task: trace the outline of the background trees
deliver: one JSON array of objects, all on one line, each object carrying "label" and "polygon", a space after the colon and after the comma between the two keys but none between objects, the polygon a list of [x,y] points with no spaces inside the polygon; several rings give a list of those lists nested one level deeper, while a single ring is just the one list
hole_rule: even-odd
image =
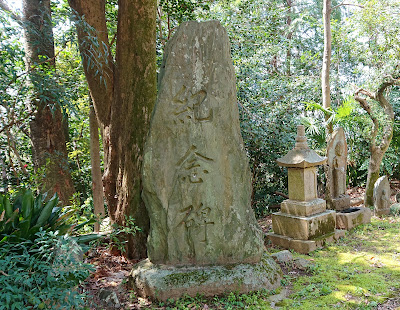
[{"label": "background trees", "polygon": [[[102,135],[101,142],[105,152],[102,158],[104,190],[108,210],[113,221],[124,225],[129,214],[143,231],[136,240],[131,239],[128,254],[133,257],[144,257],[148,220],[140,196],[140,175],[141,155],[156,94],[156,71],[162,57],[162,48],[183,20],[218,19],[227,29],[231,39],[232,56],[236,70],[242,132],[250,159],[253,175],[253,205],[258,214],[267,213],[268,207],[283,199],[278,193],[286,190],[286,173],[274,163],[293,146],[296,125],[301,122],[307,126],[312,147],[324,154],[326,125],[343,126],[347,134],[349,153],[348,179],[352,186],[374,184],[367,181],[370,152],[373,147],[372,128],[378,142],[384,139],[387,126],[393,124],[393,139],[374,172],[400,178],[400,164],[398,157],[400,150],[400,93],[397,84],[399,65],[399,0],[382,1],[368,0],[353,1],[351,6],[346,2],[332,0],[330,17],[332,46],[330,73],[330,108],[323,105],[321,80],[324,40],[322,1],[309,0],[249,0],[227,1],[147,0],[72,1],[40,1],[52,10],[52,21],[47,20],[47,32],[34,40],[50,37],[53,28],[55,47],[53,52],[38,54],[32,71],[27,71],[24,62],[25,50],[21,42],[22,28],[12,20],[23,14],[15,10],[14,17],[2,10],[0,16],[1,56],[0,79],[1,111],[0,146],[3,184],[12,188],[42,180],[40,168],[35,171],[32,157],[38,144],[29,138],[35,131],[30,125],[35,119],[39,102],[32,99],[37,97],[47,102],[50,113],[60,123],[49,127],[61,129],[68,115],[68,135],[62,131],[66,139],[62,164],[50,158],[46,167],[56,167],[59,184],[70,184],[63,179],[69,170],[82,213],[92,210],[89,120],[89,89]],[[378,101],[366,95],[376,93],[388,81],[395,81],[381,92],[393,109],[393,116],[388,117]],[[372,108],[370,114],[359,104],[358,96]],[[31,102],[32,109],[25,109],[25,102]],[[374,118],[381,126],[374,126]],[[40,133],[51,129],[41,128]],[[70,170],[57,169],[69,166]],[[74,24],[78,30],[77,40]]]}]

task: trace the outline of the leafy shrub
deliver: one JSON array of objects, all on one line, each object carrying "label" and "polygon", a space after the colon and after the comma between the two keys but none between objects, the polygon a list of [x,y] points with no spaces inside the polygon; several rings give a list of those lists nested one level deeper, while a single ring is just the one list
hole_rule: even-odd
[{"label": "leafy shrub", "polygon": [[84,304],[84,295],[76,288],[78,284],[88,277],[89,273],[92,269],[91,265],[82,262],[79,254],[70,249],[76,249],[68,236],[59,237],[57,232],[46,231],[41,227],[36,234],[34,242],[28,240],[17,243],[3,242],[0,248],[0,287],[6,288],[0,296],[0,309],[82,309]]},{"label": "leafy shrub", "polygon": [[26,239],[31,241],[36,238],[36,234],[40,229],[48,231],[53,231],[63,235],[74,230],[76,231],[85,225],[94,222],[94,220],[89,220],[79,225],[68,224],[67,221],[75,211],[73,210],[64,210],[60,207],[57,208],[58,198],[56,193],[51,199],[46,202],[46,194],[40,194],[35,198],[30,190],[21,190],[11,199],[6,195],[0,195],[0,244],[7,242],[19,242]]}]

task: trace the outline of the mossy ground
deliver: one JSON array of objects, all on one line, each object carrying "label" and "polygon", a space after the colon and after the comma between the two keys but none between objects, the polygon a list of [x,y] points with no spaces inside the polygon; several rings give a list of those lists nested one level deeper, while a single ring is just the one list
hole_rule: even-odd
[{"label": "mossy ground", "polygon": [[295,278],[287,275],[287,279],[292,285],[292,292],[288,298],[282,301],[280,305],[285,309],[375,309],[380,304],[384,304],[387,299],[400,295],[400,217],[390,218],[383,219],[373,218],[371,224],[360,226],[349,232],[346,237],[335,244],[331,244],[324,249],[313,252],[308,256],[295,254],[295,256],[312,259],[314,263],[310,275],[306,275]]},{"label": "mossy ground", "polygon": [[[282,283],[282,287],[274,291],[264,291],[241,295],[233,293],[227,295],[208,298],[200,296],[193,298],[182,298],[178,300],[161,303],[137,297],[132,291],[128,291],[125,285],[117,285],[118,281],[114,279],[119,277],[123,270],[127,275],[132,267],[119,256],[102,255],[98,266],[102,266],[93,277],[92,282],[88,281],[88,287],[98,283],[110,290],[115,290],[123,306],[121,309],[231,309],[362,309],[392,310],[400,308],[400,216],[381,219],[373,217],[371,224],[363,225],[356,228],[347,233],[346,237],[334,244],[330,244],[323,249],[315,251],[307,255],[293,253],[294,258],[304,258],[313,264],[305,269],[300,269],[293,263],[281,266],[285,274]],[[97,304],[93,301],[94,306],[88,309],[111,309],[100,300],[96,299]],[[104,277],[104,273],[108,273],[115,268],[115,275],[112,279]],[[97,296],[98,288],[92,288],[92,297]],[[269,248],[268,252],[277,252],[281,250],[277,248]]]},{"label": "mossy ground", "polygon": [[[281,288],[272,292],[259,292],[241,295],[232,293],[228,295],[211,298],[206,298],[199,296],[195,298],[182,298],[176,301],[171,301],[164,303],[151,302],[147,300],[134,298],[138,304],[142,303],[142,309],[303,309],[379,309],[388,299],[400,296],[400,217],[389,217],[382,219],[373,217],[371,224],[363,225],[356,228],[347,233],[346,237],[334,244],[330,244],[323,249],[315,251],[308,255],[293,253],[295,258],[300,257],[312,261],[312,266],[301,272],[297,272],[290,266],[284,266],[286,273]],[[286,298],[271,303],[270,296],[286,292]],[[270,252],[276,252],[281,249],[271,248]]]}]

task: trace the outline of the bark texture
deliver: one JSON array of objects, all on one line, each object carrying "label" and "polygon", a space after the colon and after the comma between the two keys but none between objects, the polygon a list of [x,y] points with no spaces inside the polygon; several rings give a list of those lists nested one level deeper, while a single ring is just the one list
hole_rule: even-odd
[{"label": "bark texture", "polygon": [[[90,144],[91,164],[92,186],[93,203],[94,207],[94,213],[99,221],[105,215],[103,195],[102,176],[100,158],[100,152],[99,129],[96,117],[93,106],[91,106],[90,111],[89,119],[90,125]],[[94,231],[99,233],[100,227],[100,222],[96,222],[94,226]]]},{"label": "bark texture", "polygon": [[[392,105],[388,101],[385,96],[385,93],[388,88],[394,85],[400,85],[400,80],[390,77],[389,79],[381,84],[376,92],[372,92],[362,89],[358,89],[355,93],[355,99],[367,113],[371,119],[373,124],[371,130],[370,153],[370,158],[368,170],[366,189],[364,200],[365,206],[374,206],[373,197],[373,192],[375,183],[379,177],[380,165],[393,137],[394,113]],[[380,105],[384,112],[386,119],[383,123],[380,123],[372,106],[368,103],[367,98],[375,101]],[[381,126],[382,137],[380,141],[377,141],[378,132]]]},{"label": "bark texture", "polygon": [[65,129],[67,124],[60,107],[56,102],[57,90],[46,88],[45,73],[55,69],[55,59],[51,17],[50,0],[23,0],[23,19],[25,42],[26,65],[30,73],[30,83],[32,83],[35,93],[31,101],[31,108],[36,110],[30,123],[30,132],[33,148],[33,157],[35,166],[41,174],[44,189],[58,193],[61,201],[67,204],[75,190],[72,181],[68,165],[68,161],[66,145],[67,138]]},{"label": "bark texture", "polygon": [[[323,13],[324,35],[324,45],[323,60],[321,77],[322,93],[322,97],[323,107],[326,109],[330,108],[331,104],[330,93],[330,76],[331,54],[331,40],[332,42],[331,33],[331,27],[330,18],[332,9],[331,6],[331,0],[323,0]],[[327,125],[327,133],[330,134],[333,132],[333,127],[331,123]],[[325,115],[326,122],[329,119],[329,115]]]},{"label": "bark texture", "polygon": [[[104,133],[105,171],[103,176],[104,194],[107,202],[111,220],[119,224],[125,225],[125,216],[132,216],[141,231],[134,236],[129,236],[127,255],[132,258],[141,258],[146,257],[146,242],[149,229],[149,218],[141,197],[142,184],[141,171],[144,143],[147,135],[151,113],[156,99],[156,35],[156,2],[152,0],[119,0],[118,5],[118,24],[115,61],[112,57],[108,41],[105,14],[105,1],[91,0],[69,0],[69,4],[78,14],[77,27],[81,53],[89,86],[97,117]],[[98,68],[104,69],[98,73]]]}]

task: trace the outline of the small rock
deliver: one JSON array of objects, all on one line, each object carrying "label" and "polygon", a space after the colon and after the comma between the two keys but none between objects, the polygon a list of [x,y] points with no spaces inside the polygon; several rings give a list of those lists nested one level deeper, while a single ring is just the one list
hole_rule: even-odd
[{"label": "small rock", "polygon": [[293,261],[293,256],[291,252],[287,250],[286,250],[271,254],[271,257],[278,263],[282,263],[286,264],[292,261]]},{"label": "small rock", "polygon": [[395,203],[397,204],[393,204],[390,208],[390,213],[393,215],[400,215],[400,203]]},{"label": "small rock", "polygon": [[100,290],[99,294],[99,298],[108,306],[114,308],[120,308],[121,306],[119,300],[115,291],[112,291],[104,288]]},{"label": "small rock", "polygon": [[277,304],[279,303],[286,298],[289,294],[289,290],[285,288],[282,288],[281,292],[278,294],[269,296],[269,301],[272,308],[275,309]]},{"label": "small rock", "polygon": [[296,258],[294,261],[295,266],[299,269],[304,270],[305,270],[310,267],[314,265],[308,260],[303,258]]}]

